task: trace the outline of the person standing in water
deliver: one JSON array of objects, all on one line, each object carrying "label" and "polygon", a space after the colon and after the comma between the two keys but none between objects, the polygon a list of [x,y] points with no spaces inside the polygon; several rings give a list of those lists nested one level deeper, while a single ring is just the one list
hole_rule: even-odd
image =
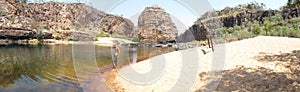
[{"label": "person standing in water", "polygon": [[112,56],[113,62],[113,69],[116,69],[117,67],[117,62],[119,57],[120,51],[117,45],[115,43],[112,48],[113,52],[112,50],[113,54]]}]

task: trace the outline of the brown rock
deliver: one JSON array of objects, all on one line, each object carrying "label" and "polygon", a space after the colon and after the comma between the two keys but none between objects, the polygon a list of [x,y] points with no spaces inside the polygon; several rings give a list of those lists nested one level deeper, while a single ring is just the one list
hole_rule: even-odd
[{"label": "brown rock", "polygon": [[138,36],[142,42],[165,43],[163,42],[171,41],[175,41],[178,34],[178,31],[175,25],[172,21],[170,15],[163,9],[159,7],[155,6],[153,7],[146,7],[139,17],[139,18],[138,22],[139,32]]}]

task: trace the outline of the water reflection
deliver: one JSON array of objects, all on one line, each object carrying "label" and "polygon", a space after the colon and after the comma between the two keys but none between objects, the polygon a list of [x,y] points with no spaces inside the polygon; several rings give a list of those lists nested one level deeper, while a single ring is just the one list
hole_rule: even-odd
[{"label": "water reflection", "polygon": [[[72,56],[72,45],[7,45],[5,46],[0,46],[0,92],[15,91],[29,92],[34,91],[48,91],[52,92],[63,91],[80,92],[84,91],[80,88],[79,81],[85,80],[83,79],[77,78],[74,68]],[[142,47],[129,48],[124,47],[120,47],[121,50],[120,59],[119,58],[120,65],[124,65],[130,62],[135,63],[141,60],[148,58],[150,53],[157,50],[166,52],[173,51],[173,49],[169,48]],[[99,68],[104,70],[107,69],[111,69],[111,52],[110,47],[105,47],[95,46],[95,52],[96,62]],[[82,51],[86,51],[83,48]]]}]

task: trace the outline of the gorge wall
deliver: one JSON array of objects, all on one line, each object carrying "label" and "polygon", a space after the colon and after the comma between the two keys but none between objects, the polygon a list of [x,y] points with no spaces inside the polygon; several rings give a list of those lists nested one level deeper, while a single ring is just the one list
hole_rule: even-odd
[{"label": "gorge wall", "polygon": [[258,6],[254,4],[248,4],[247,6],[239,8],[231,8],[227,7],[224,9],[219,11],[207,12],[203,15],[196,21],[195,20],[195,24],[191,26],[188,30],[179,36],[178,41],[181,42],[186,42],[196,40],[203,40],[207,37],[205,36],[208,35],[212,37],[216,37],[217,36],[216,31],[216,29],[226,27],[233,27],[236,25],[240,26],[243,25],[249,21],[258,21],[259,23],[263,23],[263,18],[266,17],[275,16],[276,13],[279,13],[280,15],[280,11],[276,10],[263,10],[262,7]]},{"label": "gorge wall", "polygon": [[[124,35],[128,37],[132,37],[133,35],[134,24],[129,20],[122,17],[104,13],[95,9],[84,4],[78,3],[60,3],[54,2],[40,3],[42,4],[36,3],[22,3],[17,0],[0,0],[0,39],[7,39],[18,38],[18,37],[26,39],[31,39],[36,38],[37,28],[43,28],[44,39],[50,39],[56,36],[60,36],[63,39],[69,36],[83,36],[90,40],[94,40],[94,35],[102,31],[103,31],[109,34],[118,33],[116,34]],[[82,32],[77,33],[78,30]],[[80,37],[73,37],[76,38],[82,38]]]},{"label": "gorge wall", "polygon": [[178,34],[178,31],[175,25],[172,21],[170,15],[163,9],[159,7],[155,6],[151,7],[146,7],[139,17],[138,20],[138,36],[142,43],[143,42],[160,43],[175,42]]}]

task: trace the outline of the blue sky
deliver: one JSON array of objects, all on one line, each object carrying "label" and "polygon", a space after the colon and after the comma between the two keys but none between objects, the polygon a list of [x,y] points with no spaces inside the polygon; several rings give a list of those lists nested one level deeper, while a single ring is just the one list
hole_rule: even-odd
[{"label": "blue sky", "polygon": [[[267,9],[278,9],[282,6],[286,4],[287,0],[81,0],[81,2],[84,2],[89,5],[93,6],[93,7],[111,14],[122,15],[122,16],[130,19],[131,20],[136,24],[139,13],[142,12],[145,7],[150,6],[156,5],[165,9],[165,11],[169,13],[172,17],[173,21],[179,22],[180,23],[175,23],[179,30],[183,30],[187,28],[193,24],[204,12],[214,9],[216,10],[220,10],[226,7],[226,6],[233,7],[238,5],[239,4],[246,4],[254,1],[259,3],[263,3],[265,4]],[[53,1],[68,2],[78,2],[78,0],[55,0]],[[47,1],[49,0],[44,0]]]}]

